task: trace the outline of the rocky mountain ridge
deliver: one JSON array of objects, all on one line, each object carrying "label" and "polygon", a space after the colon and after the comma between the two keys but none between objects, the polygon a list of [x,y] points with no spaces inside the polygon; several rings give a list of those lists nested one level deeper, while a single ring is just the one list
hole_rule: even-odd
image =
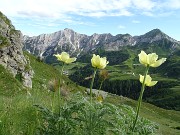
[{"label": "rocky mountain ridge", "polygon": [[22,47],[23,49],[22,39],[22,35],[20,31],[16,30],[15,29],[10,20],[0,12],[0,65],[9,70],[13,75],[13,76],[18,78],[22,81],[23,85],[27,87],[32,88],[32,82],[31,78],[33,77],[33,71],[30,65],[28,58],[24,58],[26,57],[23,55]]},{"label": "rocky mountain ridge", "polygon": [[75,56],[78,56],[79,54],[88,52],[98,48],[99,47],[103,47],[105,51],[116,51],[120,50],[124,46],[135,46],[145,44],[151,44],[159,42],[168,41],[168,43],[170,47],[171,52],[175,51],[175,50],[180,48],[180,42],[179,42],[172,38],[167,35],[160,30],[159,29],[155,29],[143,35],[137,36],[132,36],[129,34],[119,34],[115,36],[111,35],[110,33],[104,34],[96,34],[96,33],[90,36],[84,34],[80,34],[70,29],[65,28],[67,29],[62,30],[49,34],[42,34],[38,36],[28,37],[29,36],[24,36],[24,49],[37,56],[41,56],[47,58],[45,57],[50,56],[55,53],[59,53],[63,51],[69,52],[71,54]]}]

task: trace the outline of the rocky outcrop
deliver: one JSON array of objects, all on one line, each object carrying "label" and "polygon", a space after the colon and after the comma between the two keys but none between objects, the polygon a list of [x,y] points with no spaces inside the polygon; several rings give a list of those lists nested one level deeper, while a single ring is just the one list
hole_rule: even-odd
[{"label": "rocky outcrop", "polygon": [[145,44],[151,44],[156,43],[162,44],[165,40],[168,41],[169,46],[171,51],[175,50],[180,47],[180,46],[179,42],[166,35],[166,34],[162,32],[158,29],[155,29],[143,35],[139,36],[134,36],[134,37],[128,34],[119,34],[115,36],[112,35],[108,33],[109,34],[96,34],[96,33],[90,36],[89,36],[72,31],[74,30],[69,29],[65,29],[51,34],[44,34],[37,36],[32,37],[24,36],[24,49],[37,56],[44,57],[51,56],[55,53],[59,53],[63,51],[69,52],[72,55],[78,56],[80,54],[88,52],[96,49],[100,47],[104,49],[106,51],[116,51],[121,50],[123,46],[133,46]]},{"label": "rocky outcrop", "polygon": [[62,51],[66,51],[76,56],[83,52],[88,52],[89,50],[93,50],[102,45],[103,45],[105,50],[109,51],[110,50],[115,50],[113,51],[119,50],[119,47],[127,45],[133,45],[134,41],[131,35],[127,34],[123,35],[121,34],[114,36],[108,33],[109,34],[96,34],[96,33],[91,36],[89,36],[72,31],[74,30],[69,29],[65,29],[51,34],[40,34],[42,35],[32,37],[24,36],[24,50],[26,50],[31,53],[37,56],[44,56],[46,57],[55,53],[58,53]]},{"label": "rocky outcrop", "polygon": [[23,85],[27,87],[32,88],[32,82],[31,78],[33,77],[33,71],[30,65],[30,62],[28,58],[24,58],[26,57],[23,55],[22,47],[23,49],[22,39],[22,35],[20,31],[16,30],[15,29],[13,25],[11,23],[9,19],[0,12],[0,64],[2,65],[12,73],[14,77],[18,76],[21,78]]},{"label": "rocky outcrop", "polygon": [[88,51],[96,49],[98,47],[103,45],[104,49],[107,51],[114,50],[114,51],[118,50],[122,46],[129,45],[133,45],[134,41],[132,37],[128,34],[123,35],[119,34],[120,35],[113,36],[110,34],[94,34],[91,36],[89,36],[72,31],[74,30],[69,29],[65,29],[51,34],[40,34],[42,35],[32,37],[24,36],[24,50],[26,50],[31,53],[37,56],[44,57],[46,57],[55,53],[59,53],[63,51],[69,52],[71,54],[75,56],[78,56],[79,54],[88,52]]}]

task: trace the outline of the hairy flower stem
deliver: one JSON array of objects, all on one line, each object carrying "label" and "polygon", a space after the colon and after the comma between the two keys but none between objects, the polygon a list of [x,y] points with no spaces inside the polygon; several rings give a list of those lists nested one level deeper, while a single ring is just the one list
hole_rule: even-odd
[{"label": "hairy flower stem", "polygon": [[105,79],[104,78],[101,82],[99,89],[100,91],[102,87],[102,85],[103,83]]},{"label": "hairy flower stem", "polygon": [[[59,107],[59,119],[61,116],[61,79],[63,72],[64,67],[64,63],[63,62],[62,68],[60,73],[59,84],[58,98],[58,102],[59,104],[58,103]],[[60,121],[59,123],[59,133],[60,131]]]},{"label": "hairy flower stem", "polygon": [[95,68],[94,71],[91,83],[90,90],[90,102],[92,105],[92,89],[95,77],[97,70],[97,68]]},{"label": "hairy flower stem", "polygon": [[55,95],[55,91],[53,92],[52,105],[52,113],[54,113],[54,103]]},{"label": "hairy flower stem", "polygon": [[[94,71],[91,83],[90,88],[90,104],[92,108],[92,90],[95,77],[97,70],[97,68],[95,68]],[[89,118],[90,122],[89,120],[90,128],[89,127],[90,131],[90,133],[89,131],[90,135],[92,135],[92,124],[93,126],[92,119],[92,110],[90,107],[90,120]]]},{"label": "hairy flower stem", "polygon": [[138,103],[136,111],[136,115],[133,125],[132,131],[134,132],[134,131],[137,121],[139,114],[141,104],[143,95],[145,88],[145,80],[148,73],[149,67],[150,66],[147,66],[144,74],[144,78],[141,89],[140,95],[138,101]]}]

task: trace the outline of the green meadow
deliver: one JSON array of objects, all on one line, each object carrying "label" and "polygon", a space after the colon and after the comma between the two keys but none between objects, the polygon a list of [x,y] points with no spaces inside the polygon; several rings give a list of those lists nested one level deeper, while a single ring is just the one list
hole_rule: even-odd
[{"label": "green meadow", "polygon": [[[15,78],[6,70],[0,65],[0,133],[2,135],[17,135],[52,134],[59,134],[61,128],[61,132],[68,134],[119,134],[132,134],[131,129],[132,123],[134,119],[137,101],[123,96],[118,96],[117,93],[112,94],[110,93],[104,98],[102,103],[97,102],[95,94],[93,98],[93,104],[89,104],[89,96],[86,92],[86,88],[78,85],[78,84],[70,80],[67,75],[62,75],[61,88],[62,92],[61,105],[60,109],[62,113],[60,119],[57,115],[59,107],[58,100],[58,93],[51,91],[51,83],[53,79],[59,79],[61,66],[57,65],[54,67],[39,61],[33,56],[25,52],[25,56],[29,57],[31,65],[34,71],[33,84],[33,89],[28,89],[23,86],[19,77]],[[138,125],[134,134],[149,134],[176,135],[180,134],[180,113],[179,111],[163,109],[149,103],[143,102],[140,111],[140,116],[138,121]],[[111,71],[110,74],[111,79],[108,82],[117,78],[124,78],[132,76],[132,81],[138,81],[137,76],[127,75],[122,76],[120,68],[125,68],[121,65],[108,66],[106,70]],[[83,68],[89,64],[87,63],[82,64],[78,62],[67,66],[65,69],[71,74],[78,72],[75,70]],[[147,100],[155,102],[160,97],[151,97],[146,99]],[[171,100],[167,97],[176,93],[170,93],[160,99],[164,99]],[[179,92],[177,87],[170,88],[174,92]],[[175,80],[163,80],[163,77],[159,77],[159,80],[172,82]],[[94,116],[92,121],[88,119],[90,114]],[[104,127],[109,127],[107,132]],[[124,63],[130,63],[130,59]],[[91,68],[91,70],[86,72],[93,73]],[[88,84],[92,81],[90,80],[86,80],[90,82]],[[155,79],[158,79],[158,75]],[[138,82],[134,83],[138,85]],[[60,125],[57,121],[60,121]]]}]

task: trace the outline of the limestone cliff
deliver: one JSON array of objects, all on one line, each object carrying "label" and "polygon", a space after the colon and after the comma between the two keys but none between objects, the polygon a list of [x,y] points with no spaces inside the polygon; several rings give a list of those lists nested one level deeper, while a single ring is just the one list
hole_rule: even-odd
[{"label": "limestone cliff", "polygon": [[167,49],[171,50],[170,53],[174,52],[175,50],[180,49],[180,43],[167,35],[160,30],[158,29],[151,30],[151,31],[139,36],[132,36],[129,34],[119,34],[115,36],[111,35],[110,33],[104,34],[96,34],[96,33],[90,36],[84,34],[80,34],[70,29],[65,29],[54,33],[48,34],[40,34],[42,35],[32,37],[24,36],[24,49],[37,56],[43,57],[48,59],[49,56],[51,56],[56,53],[61,53],[59,52],[65,51],[71,54],[72,55],[77,56],[80,54],[86,54],[86,53],[91,51],[96,50],[100,47],[104,49],[106,51],[117,51],[121,50],[123,46],[133,46],[150,45],[154,44],[155,45],[162,45],[166,47],[167,47]]},{"label": "limestone cliff", "polygon": [[32,82],[31,78],[33,77],[33,71],[30,65],[28,58],[24,58],[26,57],[23,55],[22,47],[23,49],[22,39],[22,35],[20,31],[16,30],[15,29],[10,20],[4,15],[0,12],[0,64],[2,65],[12,73],[14,77],[19,76],[20,76],[22,81],[23,85],[27,87],[32,88]]}]

